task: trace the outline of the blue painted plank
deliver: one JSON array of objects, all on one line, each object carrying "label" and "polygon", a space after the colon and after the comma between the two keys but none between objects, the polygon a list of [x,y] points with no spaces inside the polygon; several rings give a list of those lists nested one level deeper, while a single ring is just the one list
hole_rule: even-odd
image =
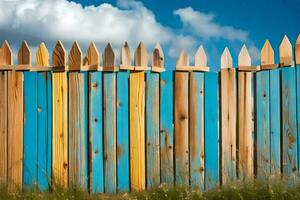
[{"label": "blue painted plank", "polygon": [[154,187],[159,185],[160,181],[160,166],[159,143],[159,74],[157,73],[147,72],[146,75],[146,160],[147,184],[147,188],[150,189]]},{"label": "blue painted plank", "polygon": [[257,73],[256,78],[256,123],[257,135],[256,139],[257,147],[257,175],[259,179],[263,179],[267,177],[270,173],[270,86],[270,75],[269,71],[263,71]]},{"label": "blue painted plank", "polygon": [[205,164],[205,189],[211,189],[218,186],[219,180],[219,121],[219,109],[218,78],[218,74],[213,72],[207,72],[204,76],[204,123],[205,131],[204,142],[205,146],[204,150],[205,152],[204,156]]},{"label": "blue painted plank", "polygon": [[120,192],[128,192],[130,189],[129,153],[129,71],[121,71],[117,73],[117,190]]},{"label": "blue painted plank", "polygon": [[204,189],[204,99],[203,95],[204,91],[204,73],[198,72],[192,72],[190,75],[190,107],[190,184],[193,189]]},{"label": "blue painted plank", "polygon": [[103,98],[104,116],[103,114],[104,120],[104,158],[105,192],[108,193],[112,193],[116,192],[116,135],[116,74],[109,72],[103,74]]},{"label": "blue painted plank", "polygon": [[280,69],[270,70],[270,124],[271,136],[270,147],[271,155],[270,159],[271,169],[271,174],[275,174],[279,175],[280,173],[280,164],[281,166],[280,159],[281,152],[280,145],[280,136],[281,132],[280,121]]},{"label": "blue painted plank", "polygon": [[295,68],[290,67],[282,69],[281,78],[282,84],[281,82],[281,87],[282,93],[281,91],[282,106],[281,104],[282,112],[282,140],[283,138],[282,145],[283,149],[282,150],[283,167],[282,171],[284,176],[297,176],[298,171],[297,150],[297,140],[296,103],[296,77]]},{"label": "blue painted plank", "polygon": [[[52,98],[49,94],[49,86],[51,90],[51,72],[41,72],[37,74],[37,83],[38,81],[37,90],[38,91],[37,98],[37,112],[38,144],[37,148],[38,150],[38,157],[37,176],[37,180],[39,189],[43,191],[49,189],[49,184],[51,180],[51,165],[48,163],[51,163],[51,147],[52,143],[51,142],[52,135],[51,128],[49,131],[49,127],[53,127],[51,123],[49,125],[49,118],[52,120],[51,110],[48,109],[49,104],[52,104]],[[49,153],[50,150],[50,155]]]},{"label": "blue painted plank", "polygon": [[173,71],[166,71],[160,74],[160,146],[161,168],[161,182],[163,183],[174,184],[174,164],[173,166],[174,158],[173,152],[174,148],[174,140],[173,117]]},{"label": "blue painted plank", "polygon": [[23,170],[23,187],[30,187],[34,186],[37,182],[37,162],[38,164],[37,139],[38,135],[37,134],[37,72],[24,72],[24,142],[24,147]]},{"label": "blue painted plank", "polygon": [[90,126],[91,148],[92,161],[91,162],[91,189],[92,193],[104,193],[104,171],[103,162],[104,164],[103,155],[103,128],[102,130],[103,122],[103,113],[102,90],[102,72],[91,72],[90,75],[90,111],[89,109],[90,115],[90,123],[89,121]]}]

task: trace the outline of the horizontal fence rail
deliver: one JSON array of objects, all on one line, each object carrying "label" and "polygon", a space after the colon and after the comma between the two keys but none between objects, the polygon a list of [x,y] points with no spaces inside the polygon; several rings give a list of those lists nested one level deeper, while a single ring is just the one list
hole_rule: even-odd
[{"label": "horizontal fence rail", "polygon": [[209,189],[235,181],[246,181],[255,178],[262,180],[278,177],[294,180],[299,175],[300,153],[300,36],[296,42],[294,55],[292,45],[285,35],[279,48],[280,64],[274,64],[274,52],[270,43],[266,41],[261,51],[261,66],[252,66],[247,47],[243,46],[238,57],[238,67],[234,68],[230,51],[226,47],[221,57],[221,71],[210,73],[204,48],[201,46],[195,54],[195,66],[190,66],[190,61],[186,52],[182,51],[177,61],[175,70],[165,70],[163,52],[158,43],[151,56],[152,64],[148,65],[149,54],[141,42],[134,53],[134,64],[131,63],[131,53],[127,42],[121,47],[120,66],[115,65],[116,58],[112,46],[108,43],[102,55],[102,65],[99,64],[100,56],[95,44],[91,43],[84,57],[79,45],[76,41],[67,56],[62,43],[57,42],[52,55],[52,65],[49,64],[49,54],[44,42],[39,46],[36,53],[36,66],[31,65],[31,52],[26,42],[22,43],[17,55],[18,64],[14,66],[12,52],[6,40],[0,49],[0,182],[9,183],[15,187],[32,188],[36,186],[43,192],[53,186],[74,186],[95,193],[110,193],[149,189],[164,183],[190,187],[196,189]]}]

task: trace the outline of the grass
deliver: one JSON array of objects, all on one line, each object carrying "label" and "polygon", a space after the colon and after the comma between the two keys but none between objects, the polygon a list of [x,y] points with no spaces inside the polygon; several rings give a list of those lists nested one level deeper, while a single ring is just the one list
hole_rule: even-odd
[{"label": "grass", "polygon": [[145,200],[161,200],[159,199],[166,200],[178,199],[187,200],[191,199],[194,200],[215,200],[219,199],[228,200],[242,200],[251,199],[266,200],[270,199],[279,200],[286,200],[300,199],[300,184],[296,184],[292,185],[282,181],[271,181],[268,183],[259,182],[255,181],[255,182],[244,183],[236,182],[216,189],[203,192],[198,190],[194,190],[184,187],[175,187],[167,185],[161,185],[151,190],[138,192],[124,193],[112,195],[108,195],[104,194],[100,195],[91,195],[86,192],[72,188],[66,189],[58,187],[52,189],[52,192],[40,192],[36,189],[28,191],[21,191],[17,189],[13,191],[10,190],[7,185],[0,185],[0,199],[7,200],[19,199],[38,200],[59,200],[66,199],[71,200],[76,199],[99,200],[103,199],[124,200],[138,199]]}]

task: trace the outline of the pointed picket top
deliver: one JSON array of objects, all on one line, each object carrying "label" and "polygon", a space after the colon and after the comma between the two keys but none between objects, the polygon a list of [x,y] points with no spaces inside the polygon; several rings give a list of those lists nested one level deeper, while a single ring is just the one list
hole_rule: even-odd
[{"label": "pointed picket top", "polygon": [[79,45],[77,41],[75,41],[72,46],[70,50],[68,60],[69,58],[69,70],[80,70],[80,69],[82,65],[82,52]]},{"label": "pointed picket top", "polygon": [[189,57],[185,49],[183,49],[178,58],[177,61],[176,65],[176,69],[182,67],[190,66],[189,65]]},{"label": "pointed picket top", "polygon": [[49,54],[47,49],[45,45],[46,44],[42,42],[39,46],[36,53],[36,65],[39,66],[49,66]]},{"label": "pointed picket top", "polygon": [[127,40],[121,48],[120,55],[120,65],[123,67],[131,67],[131,54],[129,46]]},{"label": "pointed picket top", "polygon": [[152,66],[157,67],[164,68],[164,55],[161,47],[159,43],[157,43],[152,54]]},{"label": "pointed picket top", "polygon": [[300,35],[299,33],[295,46],[295,59],[296,65],[300,65]]},{"label": "pointed picket top", "polygon": [[5,40],[2,45],[0,49],[0,64],[3,65],[12,65],[13,63],[13,58],[12,51],[8,42],[8,41]]},{"label": "pointed picket top", "polygon": [[52,59],[53,61],[52,60],[53,64],[52,62],[53,67],[65,67],[66,65],[66,52],[64,47],[61,41],[58,41],[53,51]]},{"label": "pointed picket top", "polygon": [[94,42],[91,42],[87,50],[85,58],[86,60],[84,62],[85,65],[93,65],[98,66],[99,58],[99,53],[97,48]]},{"label": "pointed picket top", "polygon": [[232,57],[228,48],[226,47],[223,52],[221,58],[221,69],[230,68],[234,67],[233,66],[233,64]]},{"label": "pointed picket top", "polygon": [[292,65],[292,58],[293,60],[292,55],[292,46],[287,36],[285,35],[279,47],[280,63],[280,64],[284,66],[288,66]]},{"label": "pointed picket top", "polygon": [[261,64],[264,65],[269,65],[274,64],[274,51],[269,41],[270,40],[266,40],[266,41],[261,51]]},{"label": "pointed picket top", "polygon": [[239,55],[238,56],[238,66],[251,66],[251,58],[247,48],[245,44],[244,44],[240,51]]},{"label": "pointed picket top", "polygon": [[26,41],[23,41],[19,49],[18,54],[18,64],[21,65],[30,65],[31,63],[31,53],[28,45]]},{"label": "pointed picket top", "polygon": [[146,67],[148,63],[148,54],[146,49],[143,43],[141,42],[140,42],[135,52],[134,57],[134,64],[135,66],[139,66]]},{"label": "pointed picket top", "polygon": [[115,65],[115,55],[112,47],[110,43],[108,43],[104,50],[102,57],[103,61],[103,67],[114,67]]},{"label": "pointed picket top", "polygon": [[206,67],[207,65],[207,56],[203,46],[202,44],[198,49],[194,57],[195,62],[195,66],[201,66]]}]

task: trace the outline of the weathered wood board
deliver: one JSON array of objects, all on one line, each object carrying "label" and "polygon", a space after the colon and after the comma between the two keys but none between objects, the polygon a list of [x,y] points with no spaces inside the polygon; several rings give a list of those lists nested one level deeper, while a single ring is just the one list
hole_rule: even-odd
[{"label": "weathered wood board", "polygon": [[190,75],[189,91],[190,119],[190,136],[189,140],[190,154],[190,183],[192,188],[197,189],[204,189],[204,73],[200,72],[191,72]]},{"label": "weathered wood board", "polygon": [[146,163],[147,179],[147,188],[150,189],[159,185],[160,181],[160,167],[159,134],[159,78],[159,73],[147,72],[146,77],[146,157],[147,165]]},{"label": "weathered wood board", "polygon": [[[53,91],[52,99],[53,105],[52,125],[53,129],[52,136],[52,164],[53,182],[58,185],[67,186],[68,182],[68,171],[69,167],[68,156],[68,81],[66,72],[54,72],[53,75],[52,87]],[[62,67],[66,66],[66,55],[65,50],[61,42],[58,42],[55,47],[53,54],[53,67]]]},{"label": "weathered wood board", "polygon": [[174,184],[174,152],[173,154],[174,148],[174,136],[173,113],[173,99],[174,95],[173,86],[174,86],[173,81],[173,71],[167,71],[160,74],[160,160],[161,164],[160,168],[161,172],[161,182],[163,183]]}]

